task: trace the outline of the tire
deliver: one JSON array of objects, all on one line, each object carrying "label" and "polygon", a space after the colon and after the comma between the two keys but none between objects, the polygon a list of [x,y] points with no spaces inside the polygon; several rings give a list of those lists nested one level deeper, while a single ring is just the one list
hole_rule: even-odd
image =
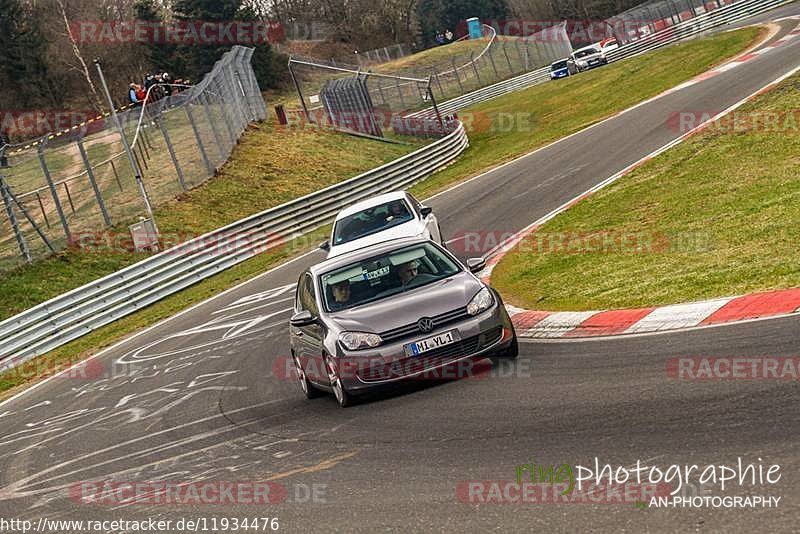
[{"label": "tire", "polygon": [[298,358],[293,353],[292,357],[299,383],[302,391],[307,399],[312,399],[320,397],[323,394],[308,380],[304,370]]},{"label": "tire", "polygon": [[324,360],[329,382],[335,398],[340,407],[344,408],[352,405],[354,402],[353,398],[343,386],[337,372],[336,367],[333,361],[329,356],[325,356]]},{"label": "tire", "polygon": [[514,336],[509,347],[489,358],[493,364],[497,364],[501,360],[516,360],[518,356],[519,350],[518,341],[515,333]]}]

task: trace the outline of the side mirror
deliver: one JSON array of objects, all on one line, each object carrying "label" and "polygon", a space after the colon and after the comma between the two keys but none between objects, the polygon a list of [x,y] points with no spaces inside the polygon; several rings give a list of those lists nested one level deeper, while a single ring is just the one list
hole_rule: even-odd
[{"label": "side mirror", "polygon": [[432,207],[422,206],[420,210],[421,215],[423,218],[429,216],[433,211]]},{"label": "side mirror", "polygon": [[329,241],[325,240],[327,241],[322,242],[319,246],[320,249],[326,251],[330,251],[330,245]]},{"label": "side mirror", "polygon": [[296,327],[303,327],[311,325],[316,323],[317,319],[312,315],[310,311],[304,310],[293,315],[290,319],[290,325]]},{"label": "side mirror", "polygon": [[478,273],[484,269],[486,265],[486,259],[479,257],[469,258],[467,261],[467,266],[471,273]]}]

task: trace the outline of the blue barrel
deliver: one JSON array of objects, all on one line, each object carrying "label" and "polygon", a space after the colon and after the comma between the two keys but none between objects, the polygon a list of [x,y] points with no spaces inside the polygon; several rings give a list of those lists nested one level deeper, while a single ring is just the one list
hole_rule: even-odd
[{"label": "blue barrel", "polygon": [[469,34],[469,39],[478,39],[482,38],[481,23],[477,17],[473,17],[466,20],[468,28]]}]

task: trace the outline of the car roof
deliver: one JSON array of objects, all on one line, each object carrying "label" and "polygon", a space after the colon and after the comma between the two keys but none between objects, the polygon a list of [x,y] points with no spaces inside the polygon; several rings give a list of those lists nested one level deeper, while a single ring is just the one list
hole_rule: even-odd
[{"label": "car roof", "polygon": [[552,62],[551,65],[555,65],[555,64],[563,62],[568,61],[571,59],[569,58],[562,58],[564,59],[559,59]]},{"label": "car roof", "polygon": [[422,243],[433,243],[430,239],[418,237],[403,238],[393,239],[372,245],[325,260],[311,267],[309,270],[315,277],[320,274],[341,267],[351,264],[355,262],[411,245]]},{"label": "car roof", "polygon": [[369,208],[395,200],[406,199],[406,191],[395,191],[393,192],[381,194],[356,203],[340,211],[336,218],[337,221],[342,218],[359,212]]},{"label": "car roof", "polygon": [[574,50],[573,53],[574,54],[578,52],[579,52],[590,49],[597,49],[599,45],[595,44],[591,44],[593,45],[588,45],[578,49]]}]

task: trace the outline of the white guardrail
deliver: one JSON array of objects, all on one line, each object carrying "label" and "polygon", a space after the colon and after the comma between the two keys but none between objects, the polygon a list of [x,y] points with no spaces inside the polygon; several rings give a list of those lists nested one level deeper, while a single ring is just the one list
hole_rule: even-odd
[{"label": "white guardrail", "polygon": [[[182,244],[27,310],[0,323],[0,369],[10,367],[38,354],[42,354],[241,262],[270,247],[319,227],[332,220],[340,209],[354,202],[379,193],[410,186],[452,161],[469,145],[463,125],[459,124],[456,130],[439,140],[397,160],[343,182],[247,218]],[[794,0],[741,0],[664,29],[609,53],[610,61],[623,59],[700,34],[723,25],[733,23],[787,3]],[[549,80],[549,67],[544,67],[441,103],[440,112],[447,113]],[[433,111],[424,110],[413,115],[425,115]]]},{"label": "white guardrail", "polygon": [[[738,1],[704,13],[698,16],[665,28],[610,52],[606,55],[610,62],[621,60],[693,37],[725,25],[741,21],[749,17],[762,13],[779,6],[790,3],[795,0],[738,0]],[[498,96],[527,88],[550,80],[550,67],[546,66],[460,96],[439,104],[439,112],[443,115],[449,115],[459,110],[494,98]],[[412,114],[412,117],[431,117],[436,115],[432,107]]]},{"label": "white guardrail", "polygon": [[341,209],[352,203],[381,193],[408,187],[450,163],[468,147],[468,139],[462,124],[457,123],[456,129],[442,138],[407,155],[350,179],[249,217],[181,244],[114,273],[45,302],[0,323],[0,370],[9,368],[36,355],[42,354],[256,255],[266,250],[330,222]]}]

